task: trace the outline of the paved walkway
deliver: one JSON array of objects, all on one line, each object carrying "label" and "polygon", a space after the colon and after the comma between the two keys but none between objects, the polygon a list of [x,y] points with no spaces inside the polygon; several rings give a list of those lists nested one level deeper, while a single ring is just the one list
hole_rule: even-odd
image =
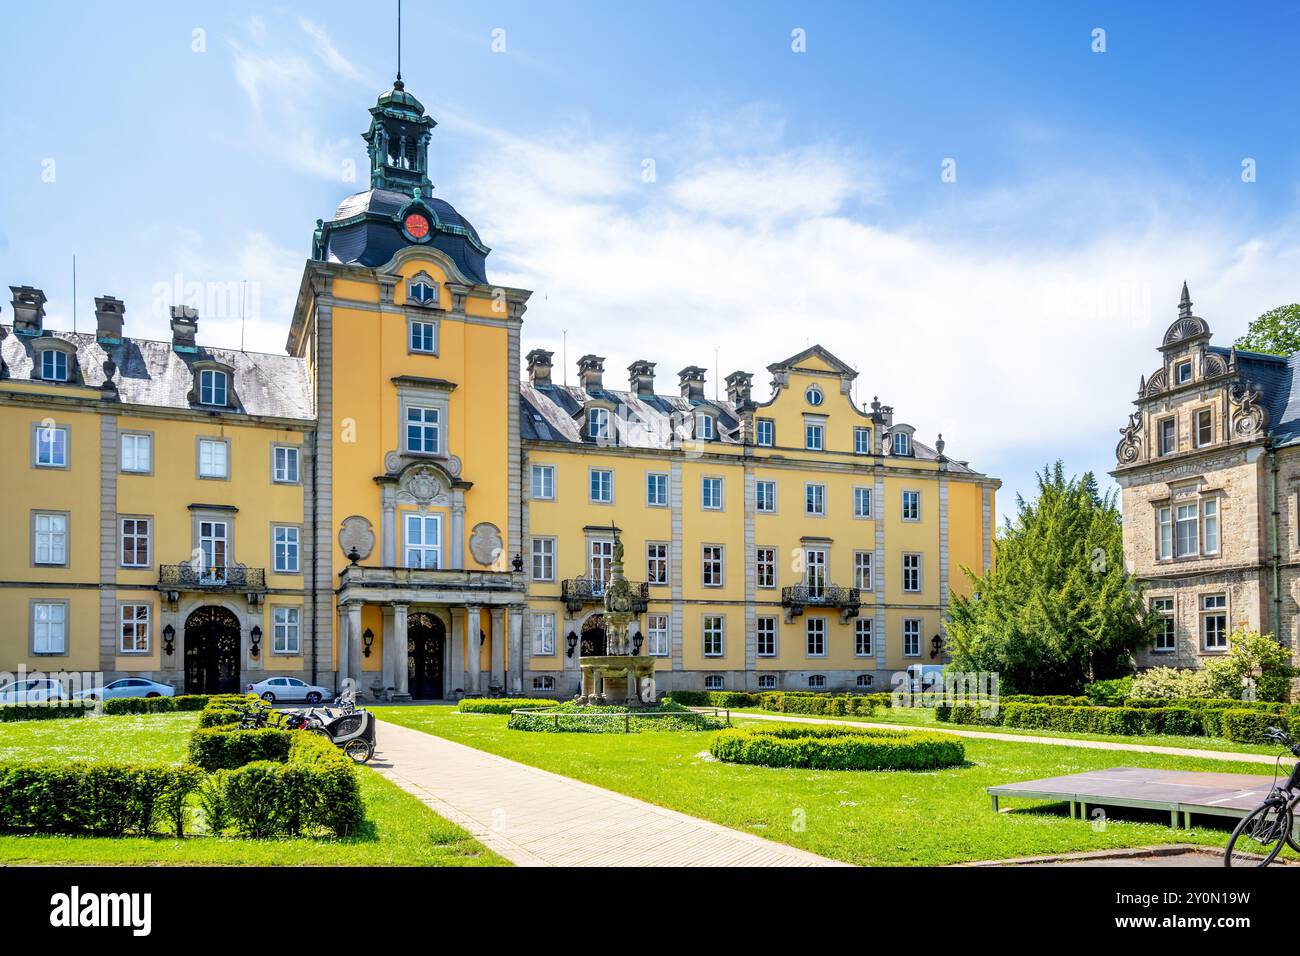
[{"label": "paved walkway", "polygon": [[378,750],[369,765],[443,816],[468,830],[480,842],[520,866],[832,866],[845,865],[798,849],[715,824],[415,730],[381,721],[378,726]]},{"label": "paved walkway", "polygon": [[949,725],[925,726],[883,723],[781,714],[781,715],[733,711],[732,718],[774,721],[784,723],[806,723],[879,728],[899,730],[934,730],[962,737],[1077,747],[1091,749],[1159,754],[1249,763],[1275,764],[1276,756],[1270,755],[1219,751],[1201,749],[1125,743],[1116,741],[1100,741],[958,729]]}]

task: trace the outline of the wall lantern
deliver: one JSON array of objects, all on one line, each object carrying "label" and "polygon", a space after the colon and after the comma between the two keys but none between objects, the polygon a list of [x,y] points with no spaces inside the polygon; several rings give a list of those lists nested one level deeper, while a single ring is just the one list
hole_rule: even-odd
[{"label": "wall lantern", "polygon": [[250,632],[250,655],[254,658],[258,658],[260,651],[260,645],[262,637],[262,630],[259,625],[254,625]]},{"label": "wall lantern", "polygon": [[579,638],[575,631],[570,631],[566,638],[567,649],[566,656],[572,658],[575,652]]},{"label": "wall lantern", "polygon": [[174,652],[174,648],[176,632],[174,626],[169,623],[163,628],[164,650],[167,655],[172,655]]},{"label": "wall lantern", "polygon": [[633,652],[634,656],[639,656],[644,642],[644,636],[638,632],[633,639]]},{"label": "wall lantern", "polygon": [[932,638],[931,645],[931,658],[933,659],[938,657],[943,646],[943,638],[937,634]]},{"label": "wall lantern", "polygon": [[484,630],[480,630],[480,646],[484,645],[486,641],[486,634]]},{"label": "wall lantern", "polygon": [[375,637],[373,630],[370,628],[366,628],[362,635],[363,647],[363,653],[366,658],[370,657]]}]

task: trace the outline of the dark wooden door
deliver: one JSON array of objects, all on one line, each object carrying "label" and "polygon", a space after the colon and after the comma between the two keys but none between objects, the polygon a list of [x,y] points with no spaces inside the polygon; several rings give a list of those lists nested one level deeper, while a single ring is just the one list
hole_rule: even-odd
[{"label": "dark wooden door", "polygon": [[422,612],[411,614],[408,619],[408,691],[413,698],[436,700],[445,698],[443,662],[446,638],[444,624],[437,615]]},{"label": "dark wooden door", "polygon": [[240,689],[240,628],[238,620],[233,613],[221,607],[205,606],[196,610],[187,618],[185,626],[185,693],[190,694],[215,694],[238,693]]}]

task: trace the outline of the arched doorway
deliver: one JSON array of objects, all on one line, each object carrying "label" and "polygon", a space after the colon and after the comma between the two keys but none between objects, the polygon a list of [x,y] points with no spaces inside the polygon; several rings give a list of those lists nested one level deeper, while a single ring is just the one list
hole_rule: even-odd
[{"label": "arched doorway", "polygon": [[440,700],[445,698],[443,661],[446,641],[445,625],[438,616],[425,612],[409,614],[407,626],[408,644],[408,691],[414,699]]},{"label": "arched doorway", "polygon": [[185,689],[186,694],[213,694],[238,693],[240,689],[240,625],[238,619],[231,611],[219,606],[203,606],[192,612],[186,620],[184,633]]},{"label": "arched doorway", "polygon": [[580,646],[580,655],[584,657],[591,656],[604,656],[607,652],[607,640],[604,617],[599,613],[587,618],[582,627]]}]

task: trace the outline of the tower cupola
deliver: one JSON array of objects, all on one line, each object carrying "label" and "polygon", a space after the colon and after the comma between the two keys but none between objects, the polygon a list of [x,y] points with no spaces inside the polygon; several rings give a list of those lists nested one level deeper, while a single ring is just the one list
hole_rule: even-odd
[{"label": "tower cupola", "polygon": [[375,106],[369,109],[372,119],[369,129],[362,135],[368,146],[371,188],[391,190],[410,195],[417,186],[427,195],[433,190],[428,174],[428,146],[436,121],[425,113],[423,105],[406,90],[399,72],[391,89],[380,96]]}]

